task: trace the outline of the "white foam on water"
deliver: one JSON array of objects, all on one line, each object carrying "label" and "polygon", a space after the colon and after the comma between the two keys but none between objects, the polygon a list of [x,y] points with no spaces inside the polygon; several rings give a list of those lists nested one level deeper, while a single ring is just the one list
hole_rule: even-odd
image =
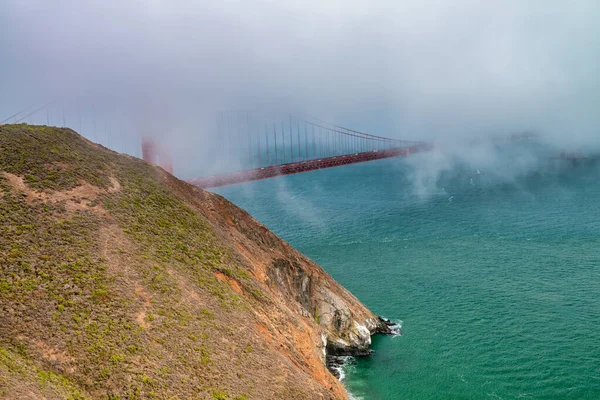
[{"label": "white foam on water", "polygon": [[[341,366],[334,368],[335,370],[339,372],[339,376],[341,377],[339,379],[342,384],[346,376],[346,368],[352,367],[351,366],[351,361],[353,360],[353,356],[344,356],[346,357],[342,357],[344,362]],[[363,398],[356,395],[350,392],[349,388],[344,385],[345,386],[348,393],[349,399],[350,400],[364,400]]]},{"label": "white foam on water", "polygon": [[360,239],[356,239],[358,240],[353,240],[346,242],[345,242],[339,243],[344,246],[349,245],[357,244],[361,244],[364,242]]},{"label": "white foam on water", "polygon": [[[351,356],[342,357],[343,361],[344,361],[342,365],[333,368],[339,372],[339,379],[342,383],[346,377],[346,373],[348,368],[353,368],[354,364],[352,361],[355,359]],[[393,324],[390,327],[392,334],[391,333],[392,338],[402,336],[402,330],[403,320],[393,320],[381,317]],[[364,400],[364,398],[354,394],[346,387],[347,393],[348,391],[349,400]]]},{"label": "white foam on water", "polygon": [[348,391],[349,399],[350,400],[363,400],[363,398],[352,394],[352,393]]},{"label": "white foam on water", "polygon": [[291,197],[291,199],[295,199],[295,198],[300,196],[308,191],[309,190],[306,190],[296,195]]},{"label": "white foam on water", "polygon": [[352,365],[354,360],[355,359],[351,356],[346,356],[342,357],[343,361],[343,364],[337,368],[335,369],[338,370],[340,374],[340,379],[338,380],[342,381],[345,379],[346,375],[346,369]]},{"label": "white foam on water", "polygon": [[338,367],[334,368],[337,372],[338,371],[340,378],[339,376],[340,383],[341,381],[342,383],[346,376],[345,373],[343,366]]},{"label": "white foam on water", "polygon": [[402,336],[402,327],[403,321],[401,320],[393,320],[382,317],[392,323],[390,327],[392,334],[391,336],[394,338],[400,336]]}]

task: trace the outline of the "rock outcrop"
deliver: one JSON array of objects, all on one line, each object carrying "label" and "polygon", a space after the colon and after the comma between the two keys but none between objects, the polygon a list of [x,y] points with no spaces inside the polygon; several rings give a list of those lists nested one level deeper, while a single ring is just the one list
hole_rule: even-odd
[{"label": "rock outcrop", "polygon": [[300,258],[297,262],[286,259],[277,259],[272,262],[267,271],[269,282],[280,290],[287,296],[296,300],[301,307],[300,312],[304,315],[313,318],[321,328],[324,345],[324,354],[339,355],[364,356],[371,354],[369,347],[371,343],[371,335],[379,333],[390,334],[391,332],[388,321],[376,316],[370,311],[351,294],[315,265],[308,260]]},{"label": "rock outcrop", "polygon": [[[257,271],[256,276],[262,277],[262,281],[295,311],[306,318],[312,318],[319,327],[322,340],[322,358],[324,362],[327,354],[333,355],[364,356],[370,355],[371,334],[392,334],[393,323],[375,315],[354,296],[337,282],[319,266],[277,237],[245,211],[235,207],[228,210],[225,214],[232,216],[236,226],[261,252],[262,263],[253,263],[254,267]],[[229,203],[218,195],[208,194],[213,205],[207,208],[215,208],[214,203],[220,203],[216,208],[229,207]],[[263,265],[262,269],[258,270],[257,265]]]}]

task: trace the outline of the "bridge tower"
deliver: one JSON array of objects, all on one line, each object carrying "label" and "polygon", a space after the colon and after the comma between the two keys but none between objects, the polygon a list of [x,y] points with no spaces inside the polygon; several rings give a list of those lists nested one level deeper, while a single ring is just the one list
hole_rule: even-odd
[{"label": "bridge tower", "polygon": [[153,139],[149,138],[142,138],[142,156],[143,160],[152,164],[158,165],[168,172],[173,174],[173,168],[172,159],[169,152],[163,147],[160,147]]}]

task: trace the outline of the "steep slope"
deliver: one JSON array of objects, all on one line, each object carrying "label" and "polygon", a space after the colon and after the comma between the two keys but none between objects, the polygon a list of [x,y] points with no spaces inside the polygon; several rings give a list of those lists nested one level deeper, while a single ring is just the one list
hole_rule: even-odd
[{"label": "steep slope", "polygon": [[278,399],[346,399],[345,389],[325,367],[326,348],[332,354],[367,354],[371,334],[389,330],[386,325],[321,269],[244,212],[221,197],[190,186],[154,166],[89,142],[72,130],[22,124],[0,126],[0,398],[131,399],[135,398]]}]

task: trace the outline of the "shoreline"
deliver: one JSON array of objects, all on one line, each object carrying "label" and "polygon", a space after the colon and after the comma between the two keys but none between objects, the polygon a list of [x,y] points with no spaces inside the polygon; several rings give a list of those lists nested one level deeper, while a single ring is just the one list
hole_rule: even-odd
[{"label": "shoreline", "polygon": [[[341,382],[345,379],[344,367],[348,365],[352,365],[356,364],[355,357],[368,357],[375,351],[371,349],[360,349],[352,346],[342,347],[330,346],[328,343],[327,347],[325,364],[328,370]],[[378,316],[379,327],[371,334],[371,336],[379,334],[393,337],[402,335],[402,321],[395,322],[383,317]]]}]

